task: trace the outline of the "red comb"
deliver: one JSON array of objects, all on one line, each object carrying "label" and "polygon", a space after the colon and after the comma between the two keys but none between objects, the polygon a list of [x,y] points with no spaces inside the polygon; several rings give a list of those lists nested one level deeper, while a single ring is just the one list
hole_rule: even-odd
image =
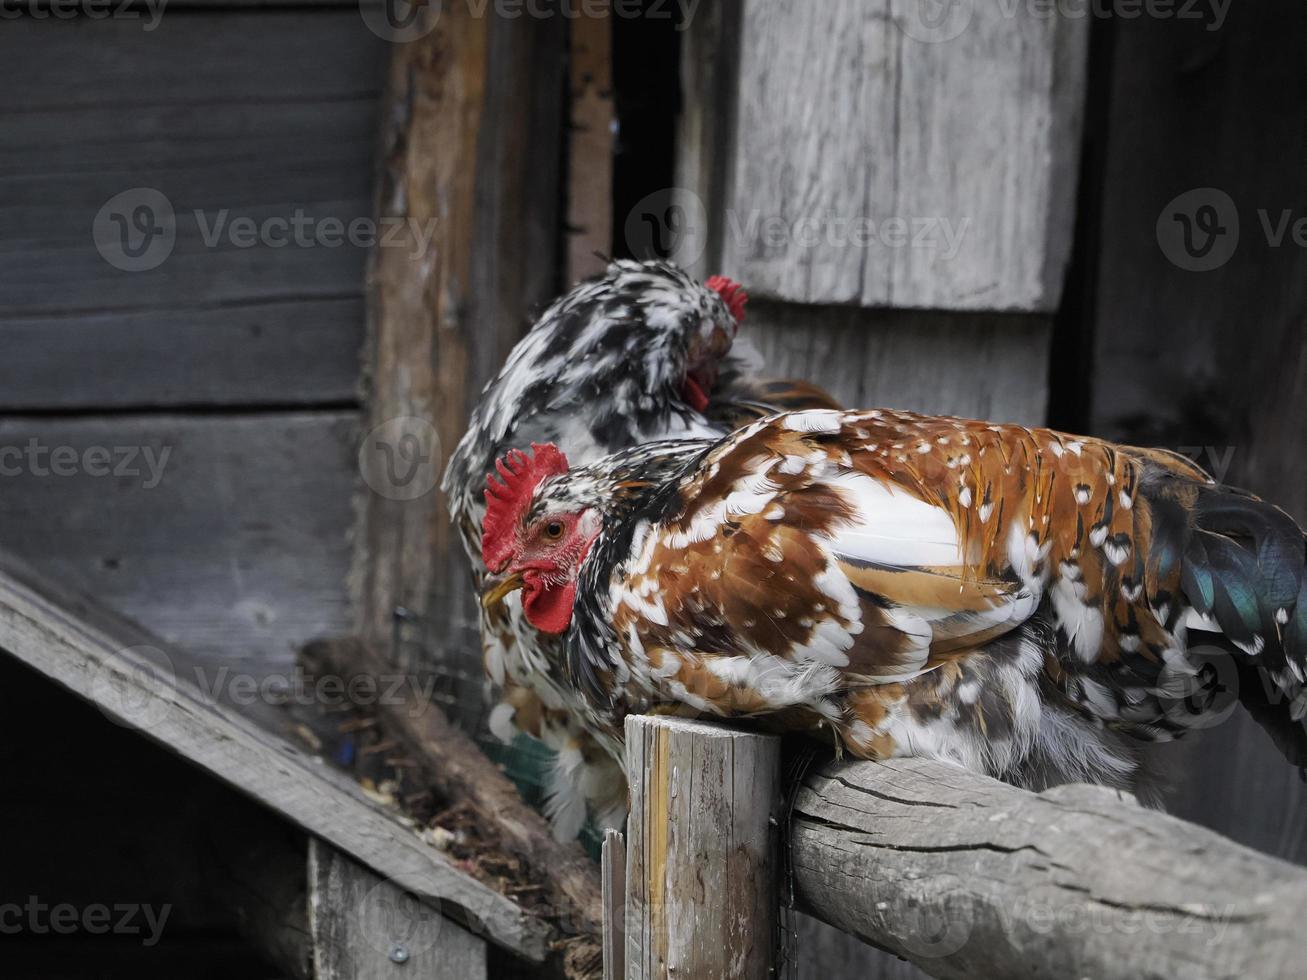
[{"label": "red comb", "polygon": [[553,443],[539,444],[532,443],[530,456],[519,450],[512,450],[495,463],[501,482],[495,480],[495,474],[487,474],[485,496],[487,508],[482,525],[482,553],[485,564],[492,571],[499,571],[512,556],[515,526],[528,505],[535,488],[547,477],[567,473],[569,466],[566,456]]},{"label": "red comb", "polygon": [[745,306],[748,300],[748,294],[740,284],[724,276],[714,275],[709,278],[705,284],[708,288],[718,292],[727,305],[729,311],[738,323],[743,322]]}]

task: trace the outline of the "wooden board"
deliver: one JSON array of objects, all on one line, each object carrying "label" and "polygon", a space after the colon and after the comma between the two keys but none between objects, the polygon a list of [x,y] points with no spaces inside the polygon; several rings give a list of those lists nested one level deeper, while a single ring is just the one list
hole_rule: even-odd
[{"label": "wooden board", "polygon": [[[364,248],[338,240],[329,221],[370,220],[373,153],[384,43],[361,27],[356,9],[300,15],[284,12],[178,13],[147,33],[135,19],[68,22],[54,19],[7,21],[0,39],[0,87],[12,96],[0,117],[6,138],[0,152],[0,255],[9,273],[0,284],[0,331],[8,354],[0,371],[0,408],[341,402],[353,400],[358,366],[351,359],[361,343]],[[138,187],[161,193],[174,214],[176,237],[170,253],[154,268],[132,272],[113,266],[97,249],[93,231],[106,202]],[[252,248],[228,231],[240,219],[273,223]],[[285,245],[282,226],[299,216],[310,223]],[[156,200],[155,216],[166,217],[166,208]]]},{"label": "wooden board", "polygon": [[193,658],[89,600],[70,595],[6,554],[0,556],[0,649],[76,694],[95,703],[112,720],[135,729],[311,833],[323,839],[492,940],[536,962],[544,960],[550,928],[458,868],[442,852],[425,843],[390,812],[368,799],[351,779],[217,703],[189,681]]},{"label": "wooden board", "polygon": [[[378,205],[381,214],[438,222],[437,261],[414,264],[392,250],[377,250],[370,275],[368,431],[401,418],[435,461],[436,476],[461,435],[483,384],[498,370],[511,347],[558,288],[559,171],[566,20],[475,16],[473,9],[459,3],[444,11],[436,29],[421,40],[396,48],[390,75],[381,154],[384,163]],[[426,664],[455,659],[472,670],[479,670],[478,640],[466,558],[439,492],[412,495],[372,487],[360,500],[351,588],[359,609],[358,633],[384,650],[395,646],[395,609],[403,606],[414,629],[404,639]]]},{"label": "wooden board", "polygon": [[292,298],[231,307],[124,311],[0,319],[5,355],[0,361],[0,411],[125,409],[182,406],[341,406],[357,397],[359,348],[362,342],[364,313],[361,296],[329,299]]},{"label": "wooden board", "polygon": [[309,917],[316,980],[401,980],[412,975],[427,980],[486,980],[486,943],[391,881],[381,877],[330,845],[313,837],[308,849]]},{"label": "wooden board", "polygon": [[1070,19],[989,4],[955,5],[968,20],[956,37],[927,43],[916,0],[843,0],[826,3],[783,0],[743,3],[729,207],[709,220],[724,223],[723,270],[760,294],[802,302],[941,309],[1055,311],[1070,249],[1089,18]]},{"label": "wooden board", "polygon": [[1027,424],[1042,424],[1046,412],[1048,348],[1051,328],[1048,318],[1029,316],[960,314],[902,311],[873,311],[847,307],[819,307],[751,301],[740,336],[755,344],[764,355],[768,375],[808,379],[826,387],[838,400],[851,407],[887,407]]},{"label": "wooden board", "polygon": [[[6,470],[0,502],[0,543],[59,581],[94,595],[172,641],[202,655],[223,660],[235,671],[287,672],[294,663],[294,650],[311,637],[348,628],[344,583],[349,559],[350,495],[357,479],[355,412],[254,414],[242,416],[174,415],[0,419],[0,450]],[[58,451],[75,458],[68,476],[57,475],[51,454]],[[46,450],[38,469],[28,463],[26,451],[32,443]],[[139,475],[113,475],[112,469],[135,469]]]},{"label": "wooden board", "polygon": [[[1289,228],[1278,248],[1265,235],[1263,210],[1274,230],[1287,208],[1295,221],[1303,216],[1301,185],[1307,158],[1307,105],[1281,95],[1307,86],[1307,65],[1298,53],[1307,41],[1307,9],[1288,0],[1233,6],[1219,31],[1203,20],[1161,21],[1145,18],[1115,25],[1105,166],[1094,324],[1093,432],[1186,451],[1224,479],[1276,501],[1300,521],[1307,521],[1307,465],[1302,434],[1307,425],[1307,348],[1301,328],[1307,309],[1307,250],[1295,244]],[[1255,725],[1240,713],[1178,750],[1174,812],[1270,853],[1307,864],[1307,788]],[[1158,225],[1177,229],[1176,200],[1203,187],[1213,189],[1188,200],[1191,219],[1204,204],[1225,209],[1222,192],[1239,215],[1238,246],[1225,264],[1208,271],[1190,271],[1174,237],[1163,250]]]},{"label": "wooden board", "polygon": [[605,831],[601,847],[601,881],[603,912],[602,934],[603,980],[626,980],[625,954],[626,938],[625,896],[626,886],[626,847],[623,833],[610,828]]}]

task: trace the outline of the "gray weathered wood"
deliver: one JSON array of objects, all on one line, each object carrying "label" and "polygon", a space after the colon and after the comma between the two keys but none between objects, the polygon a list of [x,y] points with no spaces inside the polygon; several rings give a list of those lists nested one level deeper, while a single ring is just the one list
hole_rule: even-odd
[{"label": "gray weathered wood", "polygon": [[799,906],[833,925],[901,954],[936,977],[1041,976],[1134,980],[1141,977],[1288,978],[1301,976],[1301,915],[1307,904],[1307,872],[1173,817],[1139,807],[1132,799],[1098,787],[1063,786],[1036,795],[940,762],[896,760],[886,763],[832,763],[808,776],[796,797],[791,833],[794,882]]},{"label": "gray weathered wood", "polygon": [[619,831],[611,829],[605,831],[601,852],[601,875],[603,914],[603,966],[604,980],[626,980],[625,957],[626,931],[625,927],[626,851],[624,835]]},{"label": "gray weathered wood", "polygon": [[0,361],[0,410],[157,408],[171,406],[287,406],[350,403],[357,397],[359,351],[363,333],[362,297],[334,299],[291,299],[231,307],[121,311],[0,319],[6,354]]},{"label": "gray weathered wood", "polygon": [[1047,405],[1047,362],[1051,325],[1045,317],[869,310],[751,301],[741,334],[763,352],[768,375],[809,379],[823,386],[843,403],[854,408],[879,406],[1027,424],[1043,424]]},{"label": "gray weathered wood", "polygon": [[[1,112],[0,250],[8,273],[0,281],[0,324],[7,355],[0,367],[0,408],[319,403],[353,399],[361,338],[364,249],[347,244],[236,247],[226,236],[205,245],[195,210],[209,223],[247,218],[370,218],[373,157],[384,43],[361,26],[357,9],[299,14],[280,12],[183,13],[146,32],[138,20],[119,17],[80,23],[55,18],[6,20],[0,36],[0,86],[10,97]],[[157,268],[133,273],[114,268],[97,252],[91,230],[98,211],[111,197],[135,187],[155,188],[168,198],[177,216],[177,239],[171,255]]]},{"label": "gray weathered wood", "polygon": [[[917,308],[1053,312],[1057,307],[1070,246],[1089,17],[1065,18],[1022,5],[968,4],[942,5],[970,18],[958,37],[923,44],[917,20],[928,5],[912,0],[844,0],[825,2],[744,2],[738,74],[732,186],[726,212],[709,218],[726,223],[722,270],[761,294],[790,300]],[[850,221],[875,221],[870,240],[850,238]],[[954,230],[953,245],[945,243],[944,221]],[[895,219],[907,221],[906,229],[884,224]]]},{"label": "gray weathered wood", "polygon": [[313,941],[313,960],[316,980],[398,980],[409,976],[430,980],[486,980],[486,943],[441,914],[437,908],[408,893],[398,882],[383,878],[324,841],[312,837],[308,849],[309,915]]},{"label": "gray weathered wood", "polygon": [[[65,585],[94,595],[171,641],[207,658],[224,659],[232,671],[287,674],[293,667],[294,649],[315,635],[348,628],[349,614],[344,586],[349,560],[350,495],[357,477],[355,412],[291,413],[240,415],[137,415],[57,418],[15,417],[0,420],[0,444],[5,472],[0,503],[0,543]],[[76,455],[70,476],[54,471],[51,454],[64,446]],[[33,467],[25,454],[32,440],[46,451]],[[98,475],[101,466],[121,467],[137,473]],[[97,446],[109,451],[109,461],[85,454]],[[155,453],[156,470],[149,468],[145,450]]]},{"label": "gray weathered wood", "polygon": [[627,980],[665,980],[690,976],[698,980],[765,980],[774,968],[778,904],[777,823],[780,813],[779,738],[725,728],[711,723],[656,716],[631,716],[626,719],[626,762],[630,788],[631,812],[627,833],[626,918]]},{"label": "gray weathered wood", "polygon": [[912,963],[869,945],[856,937],[807,914],[791,910],[782,913],[794,930],[792,978],[786,980],[922,980],[929,975]]},{"label": "gray weathered wood", "polygon": [[108,717],[137,730],[298,825],[324,839],[503,946],[533,961],[544,960],[551,928],[454,865],[446,855],[426,843],[387,810],[368,799],[354,781],[218,703],[193,682],[191,658],[90,601],[72,597],[7,556],[0,556],[0,648],[74,693],[95,703]]}]

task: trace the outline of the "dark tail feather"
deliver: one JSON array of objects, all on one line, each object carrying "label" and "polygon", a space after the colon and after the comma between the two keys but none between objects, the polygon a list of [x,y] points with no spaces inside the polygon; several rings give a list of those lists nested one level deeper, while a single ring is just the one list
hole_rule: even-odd
[{"label": "dark tail feather", "polygon": [[1282,510],[1245,492],[1217,486],[1201,486],[1193,503],[1189,536],[1185,544],[1181,581],[1185,600],[1196,612],[1212,618],[1232,647],[1239,672],[1239,700],[1292,764],[1307,767],[1307,730],[1302,715],[1307,703],[1304,681],[1307,676],[1307,534]]},{"label": "dark tail feather", "polygon": [[1307,652],[1301,641],[1304,589],[1307,584],[1307,550],[1303,531],[1280,509],[1244,492],[1222,487],[1201,487],[1191,511],[1191,531],[1185,548],[1181,584],[1187,602],[1199,613],[1213,618],[1227,637],[1251,656],[1260,657],[1268,670],[1279,670],[1291,660],[1301,672]]},{"label": "dark tail feather", "polygon": [[709,417],[729,428],[737,428],[757,419],[782,412],[820,408],[839,409],[843,407],[828,393],[816,385],[801,380],[772,380],[723,375],[714,389],[708,411]]},{"label": "dark tail feather", "polygon": [[1236,657],[1236,663],[1239,701],[1253,719],[1268,735],[1287,761],[1300,768],[1307,767],[1307,726],[1300,720],[1295,721],[1285,695],[1274,680],[1263,670],[1246,658]]}]

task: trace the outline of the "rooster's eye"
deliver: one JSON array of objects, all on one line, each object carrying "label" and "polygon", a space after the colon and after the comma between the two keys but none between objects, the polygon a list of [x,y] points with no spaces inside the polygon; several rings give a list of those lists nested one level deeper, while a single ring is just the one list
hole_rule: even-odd
[{"label": "rooster's eye", "polygon": [[553,540],[559,539],[563,536],[564,530],[564,526],[562,522],[558,521],[551,521],[544,526],[543,533],[546,538]]}]

